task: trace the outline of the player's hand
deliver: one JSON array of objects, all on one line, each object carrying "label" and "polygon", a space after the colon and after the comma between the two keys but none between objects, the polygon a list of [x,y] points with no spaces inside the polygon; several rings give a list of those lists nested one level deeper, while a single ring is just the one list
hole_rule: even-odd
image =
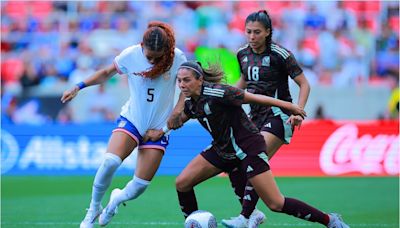
[{"label": "player's hand", "polygon": [[292,102],[290,110],[293,113],[291,114],[298,115],[299,115],[304,118],[307,116],[306,113],[303,108],[297,105],[298,104],[293,104]]},{"label": "player's hand", "polygon": [[173,113],[169,118],[167,124],[168,128],[174,130],[179,128],[182,127],[183,123],[183,121],[182,121],[180,113]]},{"label": "player's hand", "polygon": [[67,102],[71,100],[78,94],[79,90],[80,89],[76,86],[72,87],[74,88],[68,90],[64,92],[61,98],[61,102],[63,103]]},{"label": "player's hand", "polygon": [[291,124],[293,128],[294,127],[296,127],[297,126],[299,130],[300,128],[303,120],[304,120],[302,116],[298,115],[291,115],[287,121],[286,122],[287,124]]},{"label": "player's hand", "polygon": [[148,131],[147,129],[145,136],[143,137],[143,141],[144,143],[150,140],[151,141],[156,141],[160,139],[164,134],[165,133],[161,130],[155,129],[149,129]]}]

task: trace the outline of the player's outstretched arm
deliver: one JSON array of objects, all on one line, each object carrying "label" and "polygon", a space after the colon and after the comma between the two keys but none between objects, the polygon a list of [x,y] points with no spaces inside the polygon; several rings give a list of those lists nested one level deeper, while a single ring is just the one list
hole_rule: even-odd
[{"label": "player's outstretched arm", "polygon": [[[169,133],[171,129],[170,129],[166,126],[162,129],[148,129],[146,132],[145,136],[143,136],[143,142],[147,142],[148,140],[152,141],[156,141],[160,139],[164,134],[168,134]],[[182,125],[189,120],[189,119],[183,111],[179,116],[180,120],[178,120],[182,122]]]},{"label": "player's outstretched arm", "polygon": [[244,99],[244,103],[249,103],[267,106],[274,106],[286,109],[291,111],[293,114],[300,115],[303,117],[306,117],[306,113],[303,108],[300,107],[296,104],[274,98],[271,97],[258,94],[254,94],[247,92],[245,92]]},{"label": "player's outstretched arm", "polygon": [[302,74],[301,74],[294,78],[295,83],[299,86],[299,91],[298,102],[297,102],[299,106],[304,108],[305,107],[311,90],[310,85],[307,79],[304,74],[303,72]]},{"label": "player's outstretched arm", "polygon": [[111,64],[111,65],[103,69],[99,70],[92,75],[84,81],[80,82],[64,92],[61,98],[61,102],[63,103],[67,102],[71,100],[78,94],[79,90],[80,90],[86,87],[103,83],[109,79],[111,77],[117,73],[117,72],[116,68],[114,64]]},{"label": "player's outstretched arm", "polygon": [[243,78],[244,77],[243,74],[241,74],[239,79],[237,83],[236,82],[236,87],[241,89],[245,89],[247,87],[247,83],[246,82]]}]

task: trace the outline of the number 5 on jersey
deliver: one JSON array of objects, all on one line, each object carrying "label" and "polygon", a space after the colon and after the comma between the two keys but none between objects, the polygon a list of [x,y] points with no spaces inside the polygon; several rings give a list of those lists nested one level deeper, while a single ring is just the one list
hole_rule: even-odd
[{"label": "number 5 on jersey", "polygon": [[148,102],[152,102],[154,99],[154,90],[156,89],[152,88],[148,88],[147,94],[148,96],[147,95],[147,100]]}]

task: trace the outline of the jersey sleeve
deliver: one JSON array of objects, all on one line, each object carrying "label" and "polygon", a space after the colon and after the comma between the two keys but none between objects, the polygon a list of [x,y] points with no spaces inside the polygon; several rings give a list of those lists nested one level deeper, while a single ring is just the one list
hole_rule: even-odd
[{"label": "jersey sleeve", "polygon": [[115,57],[114,62],[114,64],[119,74],[129,74],[127,66],[131,63],[132,55],[134,51],[134,49],[133,47],[129,47],[122,51],[119,55]]},{"label": "jersey sleeve", "polygon": [[243,104],[244,96],[244,90],[232,86],[224,85],[222,88],[225,90],[224,95],[221,100],[221,102],[227,105],[236,106],[240,106]]},{"label": "jersey sleeve", "polygon": [[239,69],[241,74],[244,74],[242,70],[242,68],[240,58],[240,52],[238,52],[236,56],[237,60],[239,64]]},{"label": "jersey sleeve", "polygon": [[189,100],[186,100],[184,104],[184,109],[183,111],[185,115],[191,119],[193,118],[192,112],[190,110],[191,105]]},{"label": "jersey sleeve", "polygon": [[294,53],[288,52],[290,53],[289,57],[284,60],[284,64],[287,72],[289,76],[293,79],[302,73],[303,71],[297,62],[293,54]]}]

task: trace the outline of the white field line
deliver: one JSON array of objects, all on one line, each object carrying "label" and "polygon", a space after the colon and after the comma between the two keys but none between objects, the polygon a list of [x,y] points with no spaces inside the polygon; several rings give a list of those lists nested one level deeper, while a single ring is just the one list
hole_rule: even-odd
[{"label": "white field line", "polygon": [[[8,222],[2,221],[1,224],[4,225],[18,225],[41,226],[46,226],[65,225],[69,225],[74,226],[79,225],[79,222],[43,222],[39,221],[35,222]],[[154,226],[154,227],[161,226],[183,226],[183,222],[133,222],[135,221],[129,222],[121,222],[113,221],[112,224],[117,225],[131,225]],[[312,227],[317,225],[313,223],[301,223],[297,224],[279,223],[267,223],[268,227]],[[396,228],[398,224],[348,224],[352,227],[366,227],[370,228],[374,227],[376,228],[385,227]]]}]

